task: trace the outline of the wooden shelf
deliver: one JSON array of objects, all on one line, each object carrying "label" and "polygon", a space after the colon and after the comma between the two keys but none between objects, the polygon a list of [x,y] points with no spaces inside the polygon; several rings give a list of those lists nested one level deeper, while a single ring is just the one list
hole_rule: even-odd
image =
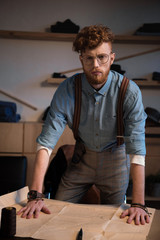
[{"label": "wooden shelf", "polygon": [[143,80],[135,80],[134,82],[141,88],[159,88],[160,86],[160,81],[149,81],[145,80],[147,81]]},{"label": "wooden shelf", "polygon": [[73,41],[76,35],[74,34],[61,34],[57,33],[43,32],[34,32],[16,31],[12,31],[0,30],[0,36],[1,38],[16,39],[36,40],[45,40],[56,41]]},{"label": "wooden shelf", "polygon": [[147,135],[148,134],[160,134],[160,127],[146,127],[145,131]]},{"label": "wooden shelf", "polygon": [[[156,142],[158,141],[156,140],[160,138],[160,127],[155,127],[157,126],[153,127],[147,127],[145,128],[145,132],[146,142],[148,142],[147,138],[148,139],[152,139],[152,143],[153,142],[157,141]],[[159,142],[160,144],[160,140],[158,140]],[[151,144],[151,141],[150,142]]]},{"label": "wooden shelf", "polygon": [[46,80],[46,83],[49,84],[53,84],[58,85],[66,79],[67,78],[50,78]]},{"label": "wooden shelf", "polygon": [[[59,33],[41,32],[33,32],[19,31],[1,30],[0,31],[0,38],[17,39],[36,40],[41,40],[60,41],[73,41],[76,35],[77,34],[73,34],[67,33],[68,34]],[[120,43],[125,44],[123,43],[134,44],[160,44],[160,36],[144,36],[126,35],[117,35],[116,34],[114,43]]]},{"label": "wooden shelf", "polygon": [[116,34],[114,43],[131,44],[160,44],[160,36],[145,36],[129,35],[117,35]]},{"label": "wooden shelf", "polygon": [[[138,80],[134,81],[139,87],[144,88],[159,88],[160,86],[160,81],[145,81]],[[65,80],[65,78],[50,78],[46,80],[46,83],[49,84],[55,84],[55,85],[59,84]]]}]

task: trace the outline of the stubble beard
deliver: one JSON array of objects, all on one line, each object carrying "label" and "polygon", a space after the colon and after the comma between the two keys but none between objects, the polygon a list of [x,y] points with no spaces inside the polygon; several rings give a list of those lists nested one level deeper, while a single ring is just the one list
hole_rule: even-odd
[{"label": "stubble beard", "polygon": [[96,85],[105,84],[105,83],[107,80],[108,75],[110,70],[109,70],[105,72],[99,71],[101,72],[100,76],[96,76],[96,75],[94,76],[89,72],[84,69],[83,69],[88,81],[91,85]]}]

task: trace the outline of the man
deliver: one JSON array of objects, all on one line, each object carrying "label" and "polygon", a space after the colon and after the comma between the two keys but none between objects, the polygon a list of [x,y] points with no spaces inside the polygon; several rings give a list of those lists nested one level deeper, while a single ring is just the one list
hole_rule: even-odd
[{"label": "man", "polygon": [[[115,71],[110,71],[110,68],[114,61],[116,55],[112,51],[113,34],[109,28],[101,25],[93,25],[95,26],[86,27],[79,32],[73,44],[73,49],[79,53],[79,56],[84,72],[81,76],[82,84],[82,96],[81,113],[78,133],[79,139],[74,156],[79,155],[76,151],[80,151],[81,156],[77,164],[74,161],[74,157],[63,176],[56,195],[56,199],[78,203],[92,184],[95,184],[100,191],[101,199],[102,204],[123,204],[128,184],[131,160],[131,174],[133,183],[132,206],[121,214],[121,218],[129,216],[127,222],[130,223],[133,219],[137,225],[142,224],[149,223],[149,215],[145,206],[144,197],[144,184],[145,146],[145,123],[146,115],[144,111],[140,91],[136,84],[130,81],[126,92],[123,107],[123,117],[125,129],[124,132],[124,144],[117,146],[117,118],[116,116],[118,95],[123,76]],[[38,145],[35,168],[31,190],[35,190],[37,195],[33,197],[34,191],[29,192],[29,201],[26,207],[21,209],[18,214],[22,213],[22,217],[30,218],[33,214],[37,218],[40,211],[50,213],[41,197],[43,182],[52,149],[53,150],[67,123],[72,130],[73,127],[74,101],[74,75],[63,82],[57,90],[52,100],[50,109],[41,134],[37,139]]]}]

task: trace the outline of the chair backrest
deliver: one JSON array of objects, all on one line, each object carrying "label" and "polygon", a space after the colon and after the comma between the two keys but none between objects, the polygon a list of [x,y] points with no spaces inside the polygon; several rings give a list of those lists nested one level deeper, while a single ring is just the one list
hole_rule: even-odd
[{"label": "chair backrest", "polygon": [[26,181],[27,163],[27,158],[24,156],[0,156],[0,195],[6,194],[10,192],[15,191],[25,186],[26,185]]}]

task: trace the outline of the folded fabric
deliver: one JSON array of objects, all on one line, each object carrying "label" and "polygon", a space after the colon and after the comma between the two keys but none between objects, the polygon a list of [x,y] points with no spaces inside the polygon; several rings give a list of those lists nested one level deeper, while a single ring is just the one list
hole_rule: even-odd
[{"label": "folded fabric", "polygon": [[112,64],[111,66],[111,70],[113,70],[123,75],[125,72],[126,71],[122,70],[120,65],[118,64]]},{"label": "folded fabric", "polygon": [[148,106],[145,110],[146,114],[148,115],[148,119],[153,121],[154,122],[158,124],[160,124],[160,112],[157,110],[153,108],[149,107]]},{"label": "folded fabric", "polygon": [[15,103],[13,102],[0,101],[0,122],[17,122],[21,119],[20,114],[18,114],[16,113],[17,109],[17,107]]},{"label": "folded fabric", "polygon": [[54,25],[51,25],[51,32],[60,33],[78,33],[78,32],[80,28],[79,26],[75,24],[69,19],[68,19],[63,22],[56,21],[58,22]]},{"label": "folded fabric", "polygon": [[152,79],[153,80],[160,81],[160,72],[153,72]]},{"label": "folded fabric", "polygon": [[66,75],[62,75],[61,73],[54,72],[52,76],[54,78],[67,78],[67,76]]},{"label": "folded fabric", "polygon": [[45,109],[44,113],[42,117],[42,120],[45,121],[50,108],[50,106],[48,106],[46,110]]},{"label": "folded fabric", "polygon": [[143,26],[137,29],[135,33],[135,35],[158,35],[159,37],[160,33],[160,23],[147,23],[143,24]]}]

